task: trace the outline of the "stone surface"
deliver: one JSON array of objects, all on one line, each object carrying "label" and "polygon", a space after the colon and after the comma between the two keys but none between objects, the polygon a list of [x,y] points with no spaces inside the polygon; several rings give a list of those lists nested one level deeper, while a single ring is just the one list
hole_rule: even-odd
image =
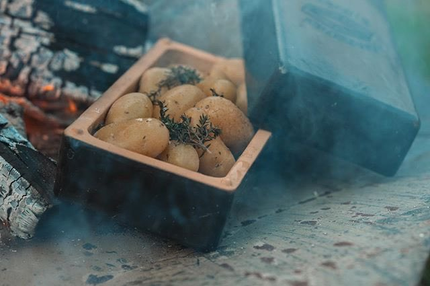
[{"label": "stone surface", "polygon": [[397,177],[387,179],[343,162],[320,156],[319,160],[326,160],[323,168],[311,168],[305,173],[291,173],[274,159],[262,162],[248,180],[254,187],[237,195],[221,246],[215,251],[207,254],[197,252],[151,235],[121,228],[113,223],[112,219],[99,214],[89,213],[77,207],[63,207],[57,210],[38,229],[38,235],[34,240],[26,242],[5,242],[0,247],[0,267],[2,282],[11,285],[79,285],[95,281],[105,285],[172,285],[263,285],[415,285],[419,282],[430,248],[430,155],[429,134],[430,118],[426,112],[430,99],[425,96],[429,86],[418,85],[419,104],[418,111],[423,114],[423,128]]}]

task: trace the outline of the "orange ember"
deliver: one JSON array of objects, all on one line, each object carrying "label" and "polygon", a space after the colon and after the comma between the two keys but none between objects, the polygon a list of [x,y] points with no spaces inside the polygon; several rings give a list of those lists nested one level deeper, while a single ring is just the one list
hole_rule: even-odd
[{"label": "orange ember", "polygon": [[68,111],[72,113],[76,113],[78,109],[77,108],[76,104],[71,100],[69,98],[68,103],[69,101]]},{"label": "orange ember", "polygon": [[0,94],[0,102],[4,103],[8,103],[9,101],[7,98]]},{"label": "orange ember", "polygon": [[42,92],[46,92],[53,91],[55,88],[55,86],[51,84],[47,84],[49,85],[44,85],[46,86],[42,87]]}]

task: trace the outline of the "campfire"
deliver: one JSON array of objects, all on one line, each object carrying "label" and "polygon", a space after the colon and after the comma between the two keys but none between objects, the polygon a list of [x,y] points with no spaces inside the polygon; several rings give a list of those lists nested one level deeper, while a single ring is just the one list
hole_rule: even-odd
[{"label": "campfire", "polygon": [[[53,193],[58,155],[63,131],[85,110],[125,71],[143,54],[146,37],[148,20],[146,8],[143,4],[120,1],[116,4],[106,6],[101,2],[87,4],[81,4],[76,1],[15,0],[0,2],[0,174],[5,178],[0,184],[0,219],[12,235],[27,239],[33,236],[35,227],[43,213],[55,204]],[[127,30],[128,37],[123,37],[119,30]]]},{"label": "campfire", "polygon": [[[21,126],[15,126],[24,132],[31,143],[38,150],[50,158],[57,159],[60,145],[60,139],[65,128],[69,125],[90,105],[92,101],[82,102],[78,105],[75,101],[71,99],[53,98],[49,100],[43,99],[29,99],[24,96],[8,96],[4,94],[0,94],[0,100],[2,108],[11,112],[17,117],[21,117],[22,121]],[[45,91],[54,91],[53,85],[44,86]]]}]

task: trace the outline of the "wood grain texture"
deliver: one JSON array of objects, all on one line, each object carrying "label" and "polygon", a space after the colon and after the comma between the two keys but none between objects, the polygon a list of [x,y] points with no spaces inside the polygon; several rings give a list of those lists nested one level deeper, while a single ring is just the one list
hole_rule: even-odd
[{"label": "wood grain texture", "polygon": [[[51,205],[49,200],[42,195],[41,191],[48,191],[46,190],[37,190],[30,178],[35,178],[21,167],[24,164],[20,161],[18,148],[21,146],[30,149],[34,147],[9,123],[7,119],[0,114],[0,215],[0,219],[12,235],[25,239],[32,237],[38,222],[41,216]],[[37,172],[37,170],[31,170],[30,173]]]},{"label": "wood grain texture", "polygon": [[0,114],[4,116],[7,120],[19,133],[21,135],[25,137],[26,131],[26,129],[23,116],[24,116],[24,111],[22,106],[13,102],[5,103],[0,102]]},{"label": "wood grain texture", "polygon": [[10,231],[11,235],[26,239],[31,238],[34,234],[34,232],[40,217],[47,209],[49,205],[42,197],[36,189],[13,167],[7,161],[0,157],[0,168],[2,175],[2,179],[0,183],[0,218]]}]

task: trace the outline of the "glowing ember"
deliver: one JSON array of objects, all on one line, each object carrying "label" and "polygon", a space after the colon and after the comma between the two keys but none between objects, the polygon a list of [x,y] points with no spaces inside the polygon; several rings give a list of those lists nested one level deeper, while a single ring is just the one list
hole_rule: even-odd
[{"label": "glowing ember", "polygon": [[6,97],[4,97],[4,96],[0,94],[0,102],[4,103],[8,103],[8,99],[7,101]]},{"label": "glowing ember", "polygon": [[43,91],[41,92],[49,92],[54,90],[55,88],[55,86],[51,84],[47,85],[45,85],[44,88],[43,86],[41,90]]},{"label": "glowing ember", "polygon": [[75,102],[69,99],[68,102],[69,102],[68,111],[72,113],[76,113],[78,109],[75,103],[73,103]]}]

